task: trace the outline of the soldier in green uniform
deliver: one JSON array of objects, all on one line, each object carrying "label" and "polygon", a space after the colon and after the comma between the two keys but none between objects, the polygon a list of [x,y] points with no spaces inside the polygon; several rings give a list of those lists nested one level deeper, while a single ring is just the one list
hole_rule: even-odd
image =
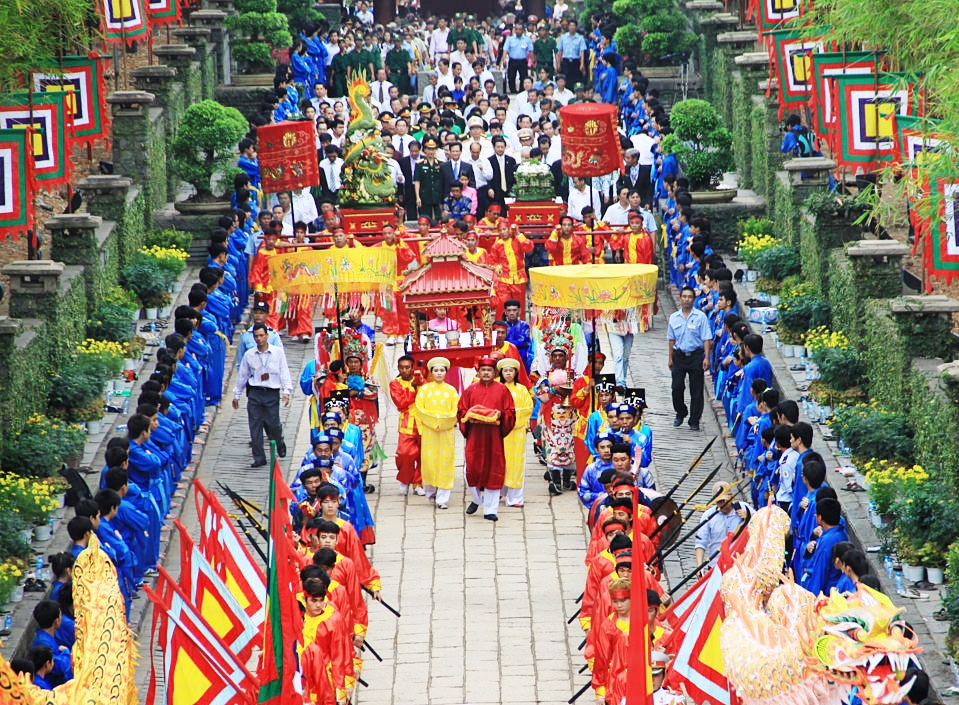
[{"label": "soldier in green uniform", "polygon": [[457,40],[462,38],[466,41],[467,47],[471,47],[476,54],[478,48],[476,45],[475,38],[471,30],[463,25],[465,16],[461,11],[454,14],[454,25],[449,30],[447,41],[450,47],[455,48]]},{"label": "soldier in green uniform", "polygon": [[434,137],[426,137],[423,141],[424,158],[416,166],[414,177],[414,187],[416,196],[417,210],[421,216],[427,216],[437,221],[441,214],[440,181],[440,162],[436,159],[438,142]]},{"label": "soldier in green uniform", "polygon": [[485,41],[482,34],[476,26],[477,19],[475,15],[469,14],[466,18],[467,31],[470,33],[470,38],[468,41],[468,47],[472,41],[473,53],[478,56],[485,56]]},{"label": "soldier in green uniform", "polygon": [[374,36],[372,32],[367,32],[364,37],[362,47],[357,47],[361,56],[361,63],[359,67],[365,72],[368,80],[372,80],[376,75],[377,70],[382,67],[381,53],[378,47],[374,42]]},{"label": "soldier in green uniform", "polygon": [[344,34],[341,41],[341,51],[335,55],[331,62],[330,73],[332,77],[330,89],[330,95],[335,98],[340,98],[347,95],[347,87],[352,71],[355,66],[356,53],[353,49],[353,39],[351,35]]},{"label": "soldier in green uniform", "polygon": [[385,62],[390,82],[398,87],[400,94],[410,94],[410,76],[413,71],[413,59],[409,52],[402,47],[403,37],[398,33],[394,38],[394,45],[386,54]]},{"label": "soldier in green uniform", "polygon": [[554,57],[556,49],[556,40],[548,33],[546,24],[541,24],[538,29],[538,36],[534,43],[534,54],[537,65],[537,75],[539,70],[545,68],[549,77],[552,77],[554,65]]}]

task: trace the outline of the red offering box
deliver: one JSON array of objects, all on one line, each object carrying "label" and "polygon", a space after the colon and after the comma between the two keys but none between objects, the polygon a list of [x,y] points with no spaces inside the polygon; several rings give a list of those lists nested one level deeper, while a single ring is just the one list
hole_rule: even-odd
[{"label": "red offering box", "polygon": [[518,201],[508,207],[508,217],[513,223],[518,225],[547,227],[552,228],[558,225],[564,206],[551,201],[532,201],[524,202]]},{"label": "red offering box", "polygon": [[395,224],[396,216],[393,209],[370,209],[366,210],[354,209],[341,209],[340,213],[343,219],[345,230],[352,235],[371,234],[380,234],[383,227],[386,223]]}]

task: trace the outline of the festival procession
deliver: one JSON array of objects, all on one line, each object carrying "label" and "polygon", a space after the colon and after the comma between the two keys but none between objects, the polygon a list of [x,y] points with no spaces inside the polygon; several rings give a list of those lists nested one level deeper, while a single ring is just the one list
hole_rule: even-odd
[{"label": "festival procession", "polygon": [[[959,595],[958,410],[955,332],[959,118],[940,48],[917,55],[887,45],[889,12],[865,0],[746,2],[472,0],[461,7],[420,0],[316,4],[291,0],[65,0],[47,23],[12,5],[0,113],[0,235],[8,236],[0,314],[0,705],[584,704],[609,705],[934,705],[959,695]],[[25,54],[23,36],[38,23],[47,35]]]}]

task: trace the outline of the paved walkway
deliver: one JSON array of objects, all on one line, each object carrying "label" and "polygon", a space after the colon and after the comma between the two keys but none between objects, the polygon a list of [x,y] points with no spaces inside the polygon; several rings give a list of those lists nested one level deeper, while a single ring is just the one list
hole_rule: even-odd
[{"label": "paved walkway", "polygon": [[[381,421],[379,435],[389,458],[369,475],[378,491],[369,497],[376,521],[377,542],[369,554],[383,577],[383,596],[404,615],[399,620],[378,605],[371,605],[369,640],[385,662],[367,659],[363,675],[370,687],[360,689],[356,702],[405,705],[507,702],[524,705],[564,702],[589,679],[577,673],[583,662],[577,648],[583,636],[577,622],[567,626],[585,579],[584,554],[587,537],[584,526],[584,509],[573,492],[551,499],[530,442],[527,456],[526,503],[524,510],[502,507],[497,524],[463,514],[468,501],[460,471],[449,510],[437,510],[422,497],[399,495],[392,458],[395,448],[396,412],[391,410]],[[667,492],[717,430],[712,414],[705,413],[702,432],[673,428],[665,343],[665,311],[655,318],[655,328],[635,341],[630,362],[632,384],[646,389],[649,408],[645,416],[654,433],[654,474],[660,489]],[[197,474],[209,488],[219,479],[255,502],[266,504],[268,485],[267,469],[250,470],[245,407],[235,412],[225,404],[217,419]],[[296,392],[292,406],[282,411],[290,453],[284,469],[296,468],[308,447],[308,418],[303,396]],[[719,442],[674,496],[681,502],[724,456]],[[667,580],[674,584],[694,566],[692,540],[666,561]],[[293,341],[286,344],[292,372],[297,377],[312,348]],[[192,496],[185,501],[183,522],[195,537],[197,522]],[[139,680],[145,686],[150,663],[144,645]],[[178,547],[174,539],[168,551],[175,576]],[[386,349],[392,361],[400,355],[399,348]],[[462,458],[462,438],[457,438],[458,455]]]}]

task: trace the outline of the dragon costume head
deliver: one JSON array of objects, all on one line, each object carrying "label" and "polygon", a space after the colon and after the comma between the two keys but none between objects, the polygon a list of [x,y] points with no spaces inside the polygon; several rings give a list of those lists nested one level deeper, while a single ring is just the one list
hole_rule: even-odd
[{"label": "dragon costume head", "polygon": [[857,696],[866,703],[889,704],[902,702],[906,689],[901,689],[899,682],[908,667],[918,665],[913,656],[921,651],[915,633],[901,617],[902,609],[895,606],[887,596],[860,584],[856,593],[844,595],[833,589],[828,597],[822,596],[816,601],[814,608],[819,624],[818,635],[813,646],[811,669],[826,673],[828,679],[857,687]]}]

